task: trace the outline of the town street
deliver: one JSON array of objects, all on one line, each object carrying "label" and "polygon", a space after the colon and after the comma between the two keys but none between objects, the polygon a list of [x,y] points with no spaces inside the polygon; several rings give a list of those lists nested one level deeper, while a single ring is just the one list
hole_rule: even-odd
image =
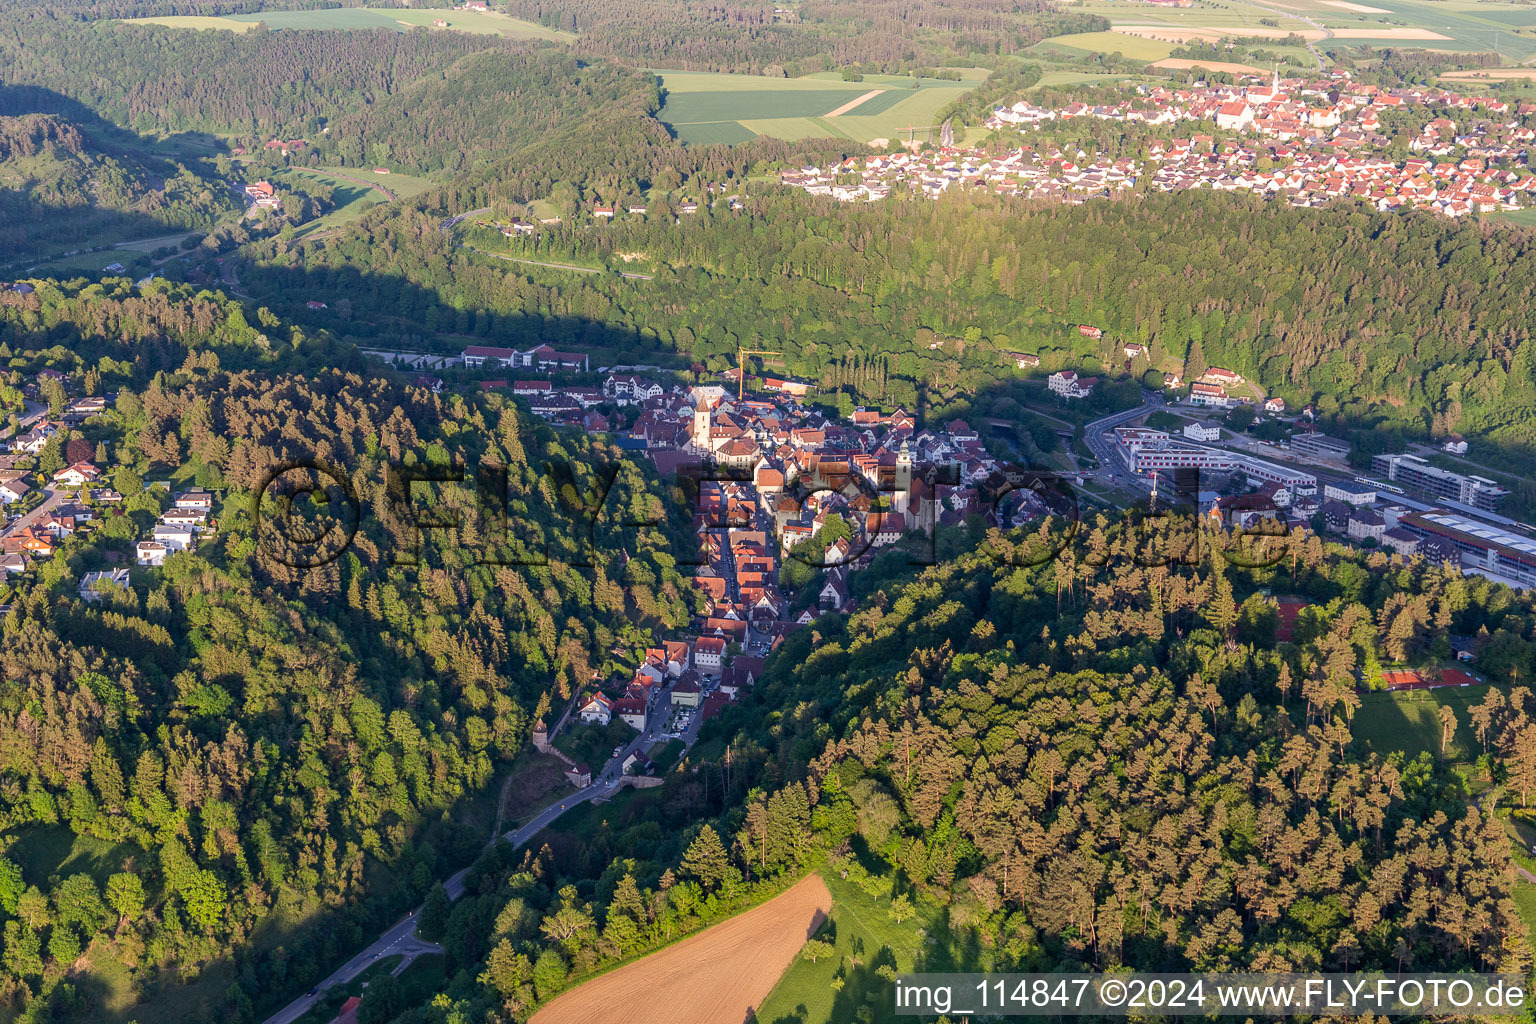
[{"label": "town street", "polygon": [[[45,499],[40,505],[0,531],[0,537],[7,537],[39,521],[64,501],[65,493],[46,484],[42,489]],[[25,399],[25,414],[19,421],[17,433],[21,433],[44,417],[48,411],[48,406],[44,403]]]},{"label": "town street", "polygon": [[49,487],[42,489],[46,499],[34,509],[21,516],[0,532],[0,537],[8,537],[35,524],[49,514],[64,501],[66,494],[62,489]]},{"label": "town street", "polygon": [[1120,475],[1128,472],[1115,454],[1116,442],[1107,436],[1110,431],[1131,421],[1148,415],[1164,407],[1165,403],[1161,396],[1144,392],[1143,405],[1110,415],[1091,422],[1084,427],[1084,441],[1099,463],[1099,469],[1093,474],[1100,484],[1110,486],[1111,482],[1108,478],[1110,474]]}]

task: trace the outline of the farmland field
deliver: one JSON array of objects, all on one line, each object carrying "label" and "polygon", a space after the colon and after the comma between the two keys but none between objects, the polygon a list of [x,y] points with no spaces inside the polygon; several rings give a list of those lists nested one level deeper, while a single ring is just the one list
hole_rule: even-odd
[{"label": "farmland field", "polygon": [[[935,115],[964,90],[972,88],[981,80],[971,75],[961,82],[922,79],[914,89],[912,79],[892,76],[871,76],[860,82],[845,82],[829,77],[782,79],[755,76],[659,71],[667,96],[659,116],[686,143],[742,142],[760,134],[791,140],[816,137],[841,138],[864,142],[880,138],[895,139],[908,127],[926,128],[935,124]],[[848,104],[867,96],[853,107]]]},{"label": "farmland field", "polygon": [[417,27],[432,27],[438,19],[447,21],[447,30],[520,38],[568,41],[575,39],[575,34],[549,29],[537,24],[493,13],[436,9],[385,9],[352,8],[342,9],[291,11],[269,11],[222,16],[170,16],[130,19],[133,23],[145,23],[192,29],[220,29],[245,32],[264,21],[270,29],[339,30],[380,28],[400,32]]},{"label": "farmland field", "polygon": [[606,1024],[622,1018],[627,1024],[715,1024],[742,1021],[769,993],[811,934],[819,927],[833,903],[822,877],[812,874],[765,904],[728,919],[678,943],[594,979],[556,998],[533,1015],[529,1024]]},{"label": "farmland field", "polygon": [[1054,51],[1065,51],[1071,53],[1097,53],[1112,54],[1117,52],[1128,59],[1152,61],[1168,57],[1174,48],[1171,44],[1157,40],[1111,31],[1058,36],[1046,39],[1031,48],[1031,52],[1044,54]]},{"label": "farmland field", "polygon": [[1261,4],[1247,0],[1203,0],[1191,8],[1165,8],[1119,0],[1080,0],[1068,5],[1073,12],[1099,14],[1109,19],[1115,30],[1164,40],[1187,39],[1217,40],[1223,36],[1281,37],[1291,32],[1335,46],[1387,45],[1413,43],[1449,51],[1497,51],[1516,62],[1536,56],[1536,37],[1516,35],[1513,30],[1536,23],[1536,17],[1528,6],[1475,0],[1271,0]]},{"label": "farmland field", "polygon": [[1248,65],[1231,62],[1167,58],[1156,62],[1150,66],[1171,69],[1187,69],[1200,66],[1208,71],[1236,74],[1254,74],[1262,76],[1264,73],[1263,69]]}]

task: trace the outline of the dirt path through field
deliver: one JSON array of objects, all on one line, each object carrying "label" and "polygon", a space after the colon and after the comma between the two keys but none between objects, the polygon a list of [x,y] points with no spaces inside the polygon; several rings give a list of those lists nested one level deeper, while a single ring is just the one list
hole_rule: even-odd
[{"label": "dirt path through field", "polygon": [[837,117],[846,114],[867,101],[883,93],[884,89],[876,89],[861,95],[824,115],[826,117]]},{"label": "dirt path through field", "polygon": [[563,994],[537,1012],[528,1024],[738,1024],[767,996],[804,943],[831,911],[831,895],[819,875],[812,874],[765,904],[727,920],[681,942],[597,978]]}]

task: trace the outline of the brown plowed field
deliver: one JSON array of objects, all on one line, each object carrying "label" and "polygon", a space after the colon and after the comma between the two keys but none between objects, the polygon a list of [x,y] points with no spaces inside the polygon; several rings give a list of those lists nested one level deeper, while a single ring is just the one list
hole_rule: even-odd
[{"label": "brown plowed field", "polygon": [[669,947],[599,977],[557,997],[533,1016],[528,1024],[738,1024],[766,997],[797,953],[831,910],[831,895],[819,875],[811,874],[772,900]]}]

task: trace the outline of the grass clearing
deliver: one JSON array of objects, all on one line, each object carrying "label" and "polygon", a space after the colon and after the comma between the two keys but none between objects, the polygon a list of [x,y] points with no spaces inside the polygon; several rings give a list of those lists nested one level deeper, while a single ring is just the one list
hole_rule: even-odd
[{"label": "grass clearing", "polygon": [[[872,895],[854,882],[842,879],[840,871],[829,868],[821,873],[833,900],[829,920],[816,936],[835,945],[835,955],[814,963],[796,958],[757,1011],[757,1019],[765,1024],[835,1024],[852,1019],[868,993],[875,992],[888,984],[874,972],[886,964],[901,972],[913,971],[923,956],[925,933],[932,930],[935,914],[920,912],[898,924],[889,917],[890,897]],[[875,1000],[876,1021],[893,1020],[889,997]]]},{"label": "grass clearing", "polygon": [[1444,687],[1432,690],[1377,692],[1362,695],[1361,704],[1352,721],[1352,731],[1355,738],[1383,756],[1393,751],[1401,751],[1410,760],[1425,752],[1437,760],[1440,755],[1440,727],[1437,710],[1443,706],[1451,708],[1457,719],[1457,727],[1447,759],[1454,763],[1468,763],[1476,760],[1483,750],[1472,726],[1470,708],[1483,701],[1492,684],[1464,687]]},{"label": "grass clearing", "polygon": [[377,175],[370,169],[293,167],[284,174],[320,181],[332,186],[335,208],[321,217],[302,226],[296,233],[301,236],[347,224],[357,220],[372,207],[388,200],[373,186],[361,182],[374,182],[402,199],[410,198],[432,187],[434,183],[430,179],[404,174]]},{"label": "grass clearing", "polygon": [[25,882],[47,889],[47,878],[53,875],[64,877],[79,873],[88,873],[100,884],[104,884],[108,876],[122,869],[126,862],[141,851],[133,844],[115,844],[90,837],[77,835],[67,826],[30,825],[17,830],[10,840],[6,855],[21,867]]},{"label": "grass clearing", "polygon": [[[150,271],[153,261],[148,254],[124,248],[108,248],[102,250],[43,260],[29,267],[29,272],[63,279],[70,275],[97,277],[110,273],[116,276],[138,277]],[[108,272],[106,268],[115,264],[121,264],[125,270]]]},{"label": "grass clearing", "polygon": [[1512,897],[1526,926],[1530,943],[1536,948],[1536,885],[1523,881],[1516,881],[1512,890]]},{"label": "grass clearing", "polygon": [[1526,227],[1536,227],[1536,207],[1527,207],[1517,211],[1500,211],[1493,216],[1503,221]]}]

